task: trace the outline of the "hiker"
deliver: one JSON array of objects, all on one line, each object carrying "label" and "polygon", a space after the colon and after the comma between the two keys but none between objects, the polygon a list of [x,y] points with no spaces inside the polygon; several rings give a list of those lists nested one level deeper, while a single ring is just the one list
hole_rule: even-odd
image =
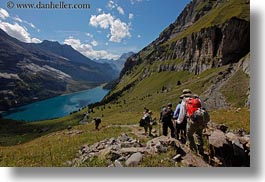
[{"label": "hiker", "polygon": [[203,113],[202,114],[206,113],[206,109],[204,104],[201,99],[195,97],[189,89],[184,89],[183,92],[183,99],[181,103],[179,116],[176,123],[180,124],[184,122],[186,116],[187,120],[187,136],[189,143],[190,149],[195,152],[201,155],[204,155],[203,144],[203,139],[202,134],[203,130],[205,127],[205,122],[208,122],[209,117],[205,119],[203,115],[202,118],[199,113]]},{"label": "hiker", "polygon": [[173,120],[173,115],[174,113],[172,109],[172,105],[173,104],[169,103],[168,102],[167,107],[162,113],[162,117],[163,131],[163,135],[166,136],[168,135],[168,127],[170,128],[171,132],[171,137],[174,138],[175,136],[175,129],[173,125],[172,118]]},{"label": "hiker", "polygon": [[[180,124],[178,124],[176,120],[178,119],[180,111],[181,105],[182,100],[181,100],[177,106],[174,112],[173,118],[174,120],[175,131],[176,139],[181,141],[184,145],[186,142],[186,130],[187,122],[187,118],[185,117],[183,122]],[[181,95],[180,98],[181,99],[183,99],[184,95]]]},{"label": "hiker", "polygon": [[152,118],[151,114],[152,116],[152,111],[148,111],[150,110],[145,108],[144,116],[142,117],[141,121],[143,122],[142,127],[143,125],[145,132],[145,134],[146,136],[149,128],[149,136],[152,136],[152,132],[151,134],[152,128]]},{"label": "hiker", "polygon": [[95,129],[98,130],[99,130],[99,124],[101,123],[101,119],[102,118],[98,117],[93,119],[95,123]]},{"label": "hiker", "polygon": [[162,122],[162,120],[163,112],[166,111],[166,106],[162,106],[162,109],[160,113],[160,117],[159,121]]},{"label": "hiker", "polygon": [[166,106],[162,106],[161,113],[160,111],[159,124],[158,122],[159,126],[159,136],[163,135],[162,134],[162,130],[161,132],[162,128],[162,125],[160,124],[164,123],[162,121],[163,116],[163,112],[166,111]]}]

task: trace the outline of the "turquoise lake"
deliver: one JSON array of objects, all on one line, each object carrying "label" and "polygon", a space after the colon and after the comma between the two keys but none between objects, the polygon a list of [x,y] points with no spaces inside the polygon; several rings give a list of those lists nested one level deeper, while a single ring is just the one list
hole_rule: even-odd
[{"label": "turquoise lake", "polygon": [[101,87],[95,87],[97,88],[90,89],[83,91],[65,95],[55,97],[45,100],[37,102],[23,106],[12,109],[6,112],[2,113],[3,118],[11,119],[16,120],[21,120],[29,122],[57,118],[65,116],[86,106],[89,104],[97,102],[102,100],[109,90],[105,90]]}]

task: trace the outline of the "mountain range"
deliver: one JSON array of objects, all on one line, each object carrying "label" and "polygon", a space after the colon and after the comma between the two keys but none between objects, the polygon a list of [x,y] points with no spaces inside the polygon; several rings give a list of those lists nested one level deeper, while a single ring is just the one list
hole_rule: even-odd
[{"label": "mountain range", "polygon": [[60,94],[73,92],[97,86],[103,83],[109,82],[119,77],[119,72],[108,64],[104,63],[98,63],[89,59],[68,45],[62,45],[57,42],[52,42],[46,40],[39,44],[31,43],[23,43],[12,37],[0,29],[0,79],[1,83],[0,88],[0,93],[1,97],[0,102],[0,110],[7,110],[8,108],[52,97]]},{"label": "mountain range", "polygon": [[94,60],[97,62],[109,64],[113,69],[119,71],[117,72],[121,72],[121,71],[124,67],[124,65],[127,59],[134,54],[136,53],[133,52],[127,52],[129,53],[125,53],[120,56],[117,60],[109,59],[104,59]]}]

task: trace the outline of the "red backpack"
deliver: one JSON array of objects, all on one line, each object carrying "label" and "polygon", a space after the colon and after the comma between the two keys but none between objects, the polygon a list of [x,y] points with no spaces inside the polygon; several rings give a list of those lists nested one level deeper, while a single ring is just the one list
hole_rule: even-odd
[{"label": "red backpack", "polygon": [[186,102],[186,104],[187,116],[190,117],[192,116],[194,112],[200,108],[201,108],[201,104],[200,99],[196,98],[189,98]]}]

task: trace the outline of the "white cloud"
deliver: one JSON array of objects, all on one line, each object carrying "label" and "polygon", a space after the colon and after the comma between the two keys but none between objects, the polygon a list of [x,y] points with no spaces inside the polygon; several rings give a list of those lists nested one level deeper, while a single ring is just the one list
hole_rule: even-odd
[{"label": "white cloud", "polygon": [[131,35],[129,31],[129,27],[126,23],[122,22],[121,21],[120,19],[116,19],[112,24],[110,29],[111,33],[111,36],[109,40],[113,42],[117,42],[117,43],[121,42],[122,39],[126,37],[130,37]]},{"label": "white cloud", "polygon": [[35,38],[31,38],[30,34],[25,26],[21,25],[22,23],[26,24],[35,29],[39,32],[40,30],[33,24],[24,20],[23,20],[17,16],[15,17],[10,16],[8,12],[5,9],[1,8],[0,9],[0,19],[4,20],[9,17],[16,21],[15,23],[11,23],[3,21],[0,20],[0,28],[6,32],[6,33],[15,38],[23,42],[30,43],[37,43],[41,42],[39,39]]},{"label": "white cloud", "polygon": [[14,20],[19,22],[22,23],[23,21],[21,18],[17,17],[13,17]]},{"label": "white cloud", "polygon": [[108,3],[107,7],[110,9],[113,9],[118,5],[113,2],[115,1],[110,0]]},{"label": "white cloud", "polygon": [[119,13],[119,14],[124,15],[125,14],[123,8],[119,6],[118,5],[117,10]]},{"label": "white cloud", "polygon": [[86,33],[85,35],[90,38],[93,38],[93,35],[89,33]]},{"label": "white cloud", "polygon": [[32,28],[38,31],[39,32],[40,32],[40,28],[39,30],[34,24],[27,21],[23,20],[19,17],[17,16],[13,17],[9,15],[9,14],[5,9],[1,8],[0,9],[0,19],[3,19],[4,20],[9,17],[16,21],[20,23],[24,23],[28,25]]},{"label": "white cloud", "polygon": [[132,5],[138,2],[139,3],[143,1],[144,0],[131,0],[131,3]]},{"label": "white cloud", "polygon": [[127,25],[124,21],[123,23],[120,19],[116,19],[110,14],[106,14],[104,13],[97,16],[96,15],[92,15],[90,19],[90,25],[94,26],[95,27],[99,27],[103,29],[107,29],[110,28],[110,32],[109,41],[113,42],[117,42],[117,43],[121,42],[122,39],[126,37],[130,37],[131,35],[129,29],[129,25]]},{"label": "white cloud", "polygon": [[34,42],[32,43],[40,42],[40,40],[36,38],[31,38],[31,37],[26,28],[22,26],[17,23],[12,24],[5,22],[0,22],[0,28],[2,29],[11,36],[14,37],[23,42],[29,43]]},{"label": "white cloud", "polygon": [[98,45],[98,42],[94,40],[90,43],[94,46],[94,47]]},{"label": "white cloud", "polygon": [[129,13],[129,18],[130,20],[134,18],[134,14],[133,13]]},{"label": "white cloud", "polygon": [[5,19],[9,17],[9,13],[4,9],[0,8],[0,19]]},{"label": "white cloud", "polygon": [[41,40],[37,38],[32,38],[31,41],[33,43],[41,43]]},{"label": "white cloud", "polygon": [[16,16],[17,17],[13,17],[11,18],[18,22],[27,24],[28,25],[32,28],[36,30],[38,32],[40,32],[40,29],[39,29],[32,23],[25,20],[22,20],[20,17]]},{"label": "white cloud", "polygon": [[101,13],[103,11],[101,10],[103,9],[99,8],[97,9],[98,13]]},{"label": "white cloud", "polygon": [[90,25],[95,26],[93,27],[97,27],[99,26],[101,28],[105,29],[109,28],[109,27],[113,21],[115,19],[110,15],[112,14],[107,13],[109,14],[102,13],[104,14],[97,15],[99,16],[93,15],[91,16],[90,21]]},{"label": "white cloud", "polygon": [[28,22],[24,22],[26,23],[34,29],[38,31],[39,32],[40,32],[40,28],[39,30],[34,24]]},{"label": "white cloud", "polygon": [[73,48],[81,53],[91,59],[118,59],[119,57],[119,55],[116,55],[108,52],[104,50],[94,50],[92,46],[89,44],[83,44],[79,39],[75,39],[72,37],[67,38],[69,39],[65,39],[64,43],[72,46]]},{"label": "white cloud", "polygon": [[141,38],[141,35],[137,35],[137,38]]}]

